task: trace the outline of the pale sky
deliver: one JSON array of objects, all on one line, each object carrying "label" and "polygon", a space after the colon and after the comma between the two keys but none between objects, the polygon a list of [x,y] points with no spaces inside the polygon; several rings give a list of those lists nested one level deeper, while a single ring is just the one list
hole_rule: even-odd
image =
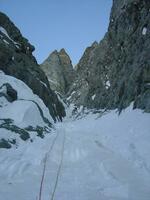
[{"label": "pale sky", "polygon": [[23,1],[19,0],[0,0],[0,10],[6,13],[16,25],[20,30],[23,35],[34,45],[36,49],[34,54],[37,59],[39,63],[43,62],[54,49],[60,50],[61,48],[65,48],[71,58],[74,65],[77,64],[83,53],[86,47],[91,45],[95,40],[99,41],[102,39],[108,28],[110,12],[112,4],[112,0],[27,0]]}]

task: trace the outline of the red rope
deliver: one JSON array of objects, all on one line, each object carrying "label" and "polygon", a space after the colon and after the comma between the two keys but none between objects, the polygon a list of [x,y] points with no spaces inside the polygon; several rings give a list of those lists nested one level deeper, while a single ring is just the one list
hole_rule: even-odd
[{"label": "red rope", "polygon": [[48,153],[46,153],[44,160],[44,165],[43,169],[42,178],[40,184],[40,189],[39,196],[38,200],[41,200],[42,198],[42,196],[43,184],[45,177],[46,167],[48,156],[49,153],[50,155],[50,153],[52,150],[58,136],[58,133],[57,135],[54,139],[52,144],[48,152]]},{"label": "red rope", "polygon": [[46,168],[47,158],[47,153],[44,160],[44,165],[42,177],[40,187],[39,200],[41,200],[42,196],[43,183],[44,181]]},{"label": "red rope", "polygon": [[59,166],[57,173],[56,179],[53,192],[51,198],[51,200],[54,200],[54,198],[56,190],[58,183],[59,176],[61,171],[63,160],[64,151],[65,143],[65,134],[64,132],[63,143],[61,151],[61,158]]}]

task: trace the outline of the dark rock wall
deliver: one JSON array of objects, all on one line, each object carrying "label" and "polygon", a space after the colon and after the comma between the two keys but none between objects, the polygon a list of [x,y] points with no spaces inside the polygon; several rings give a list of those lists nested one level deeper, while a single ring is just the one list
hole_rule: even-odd
[{"label": "dark rock wall", "polygon": [[45,104],[49,109],[50,113],[54,120],[54,121],[59,120],[60,120],[65,116],[65,112],[64,108],[62,104],[58,99],[56,94],[52,91],[49,85],[47,78],[44,73],[40,68],[32,54],[34,48],[28,41],[28,40],[23,37],[18,29],[10,20],[6,15],[0,12],[0,70],[4,71],[7,74],[15,77],[21,80],[27,84],[33,91],[36,94],[43,100]]},{"label": "dark rock wall", "polygon": [[[91,47],[87,48],[77,67],[77,75],[74,83],[71,87],[68,96],[71,96],[70,101],[78,105],[83,105],[89,108],[106,108],[110,109],[117,108],[121,111],[122,109],[127,107],[131,102],[134,102],[134,108],[140,108],[150,113],[150,54],[149,56],[150,48],[150,0],[114,0],[110,18],[110,22],[108,30],[103,40],[98,44],[94,43]],[[72,94],[73,90],[76,92]]]}]

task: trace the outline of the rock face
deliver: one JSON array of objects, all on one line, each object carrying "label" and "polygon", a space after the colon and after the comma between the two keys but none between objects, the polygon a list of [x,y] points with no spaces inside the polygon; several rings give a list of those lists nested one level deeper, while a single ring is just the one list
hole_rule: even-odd
[{"label": "rock face", "polygon": [[0,12],[0,70],[4,71],[6,75],[7,74],[13,76],[21,80],[27,84],[33,91],[36,94],[43,100],[45,104],[48,108],[50,113],[54,120],[54,121],[62,119],[65,115],[65,111],[63,106],[61,102],[58,100],[57,96],[51,89],[48,82],[47,78],[44,73],[40,68],[32,54],[33,50],[34,52],[34,48],[28,41],[28,40],[23,37],[18,29],[10,20],[6,15]]},{"label": "rock face", "polygon": [[72,85],[68,94],[68,99],[77,105],[82,105],[91,108],[105,108],[111,109],[118,108],[120,111],[128,106],[132,102],[134,102],[134,108],[140,108],[150,113],[150,58],[149,54],[150,50],[150,0],[114,0],[110,18],[110,22],[108,30],[103,40],[99,44],[95,42],[92,46],[87,48],[77,67],[77,75],[73,84]]},{"label": "rock face", "polygon": [[71,60],[69,56],[64,49],[61,49],[59,52],[55,50],[55,51],[51,53],[49,57],[45,60],[41,66],[41,69],[44,71],[48,78],[51,88],[56,91],[63,95],[65,95],[68,91],[71,84],[74,78],[74,72]]}]

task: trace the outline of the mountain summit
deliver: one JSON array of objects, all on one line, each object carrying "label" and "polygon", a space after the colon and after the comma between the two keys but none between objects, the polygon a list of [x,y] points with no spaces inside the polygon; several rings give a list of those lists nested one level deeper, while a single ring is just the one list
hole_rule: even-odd
[{"label": "mountain summit", "polygon": [[68,91],[71,84],[74,78],[74,72],[75,74],[71,60],[69,56],[66,52],[65,49],[61,49],[59,52],[56,50],[50,54],[48,58],[41,64],[41,69],[44,71],[48,78],[51,88],[61,94],[65,95]]}]

